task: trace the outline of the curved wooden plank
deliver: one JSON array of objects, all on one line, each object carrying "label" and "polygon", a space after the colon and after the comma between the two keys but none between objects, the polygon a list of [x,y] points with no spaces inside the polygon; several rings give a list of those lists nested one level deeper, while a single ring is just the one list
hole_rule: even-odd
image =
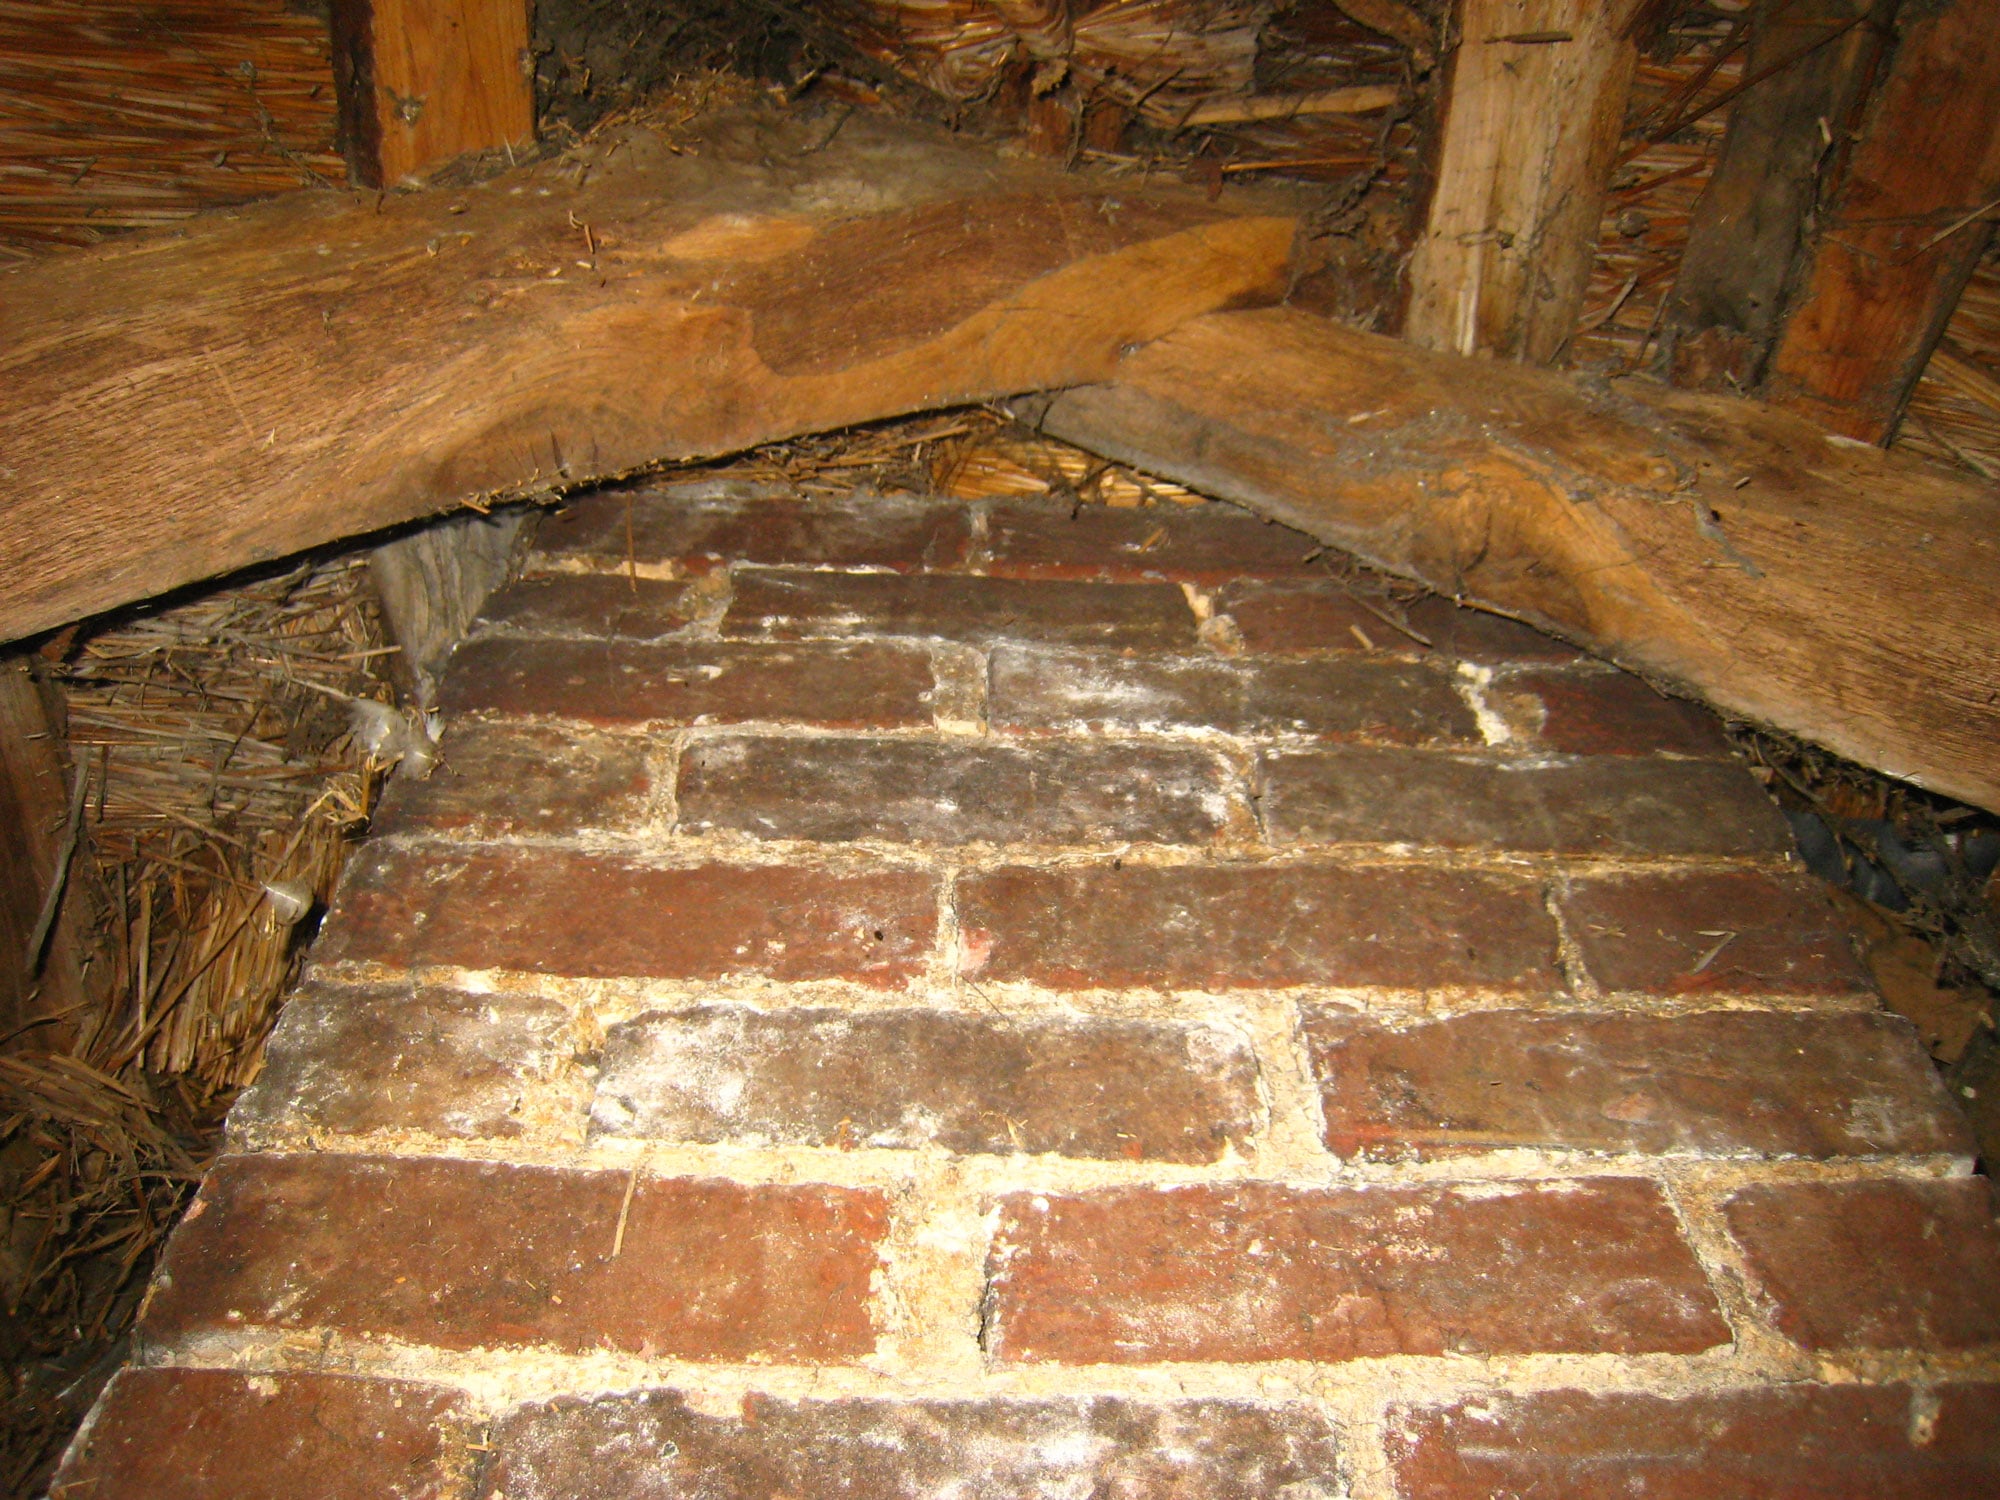
[{"label": "curved wooden plank", "polygon": [[695,140],[634,131],[574,156],[473,186],[393,198],[299,197],[51,261],[0,279],[0,639],[10,639],[181,584],[484,497],[547,491],[662,460],[712,455],[811,430],[1108,376],[1121,350],[1206,310],[1276,297],[1283,285],[1294,230],[1291,216],[1008,161],[919,129],[858,117],[837,130],[747,111],[718,118]]},{"label": "curved wooden plank", "polygon": [[1797,734],[1892,775],[2000,811],[2000,492],[1961,481],[1914,459],[1827,435],[1796,416],[1747,401],[1675,391],[1639,378],[1592,387],[1551,372],[1433,353],[1287,311],[1231,313],[1197,319],[1126,359],[1115,383],[1066,393],[1045,414],[1048,431],[1117,459],[1253,507],[1377,564],[1571,637],[1620,662],[1705,697],[1723,710]]}]

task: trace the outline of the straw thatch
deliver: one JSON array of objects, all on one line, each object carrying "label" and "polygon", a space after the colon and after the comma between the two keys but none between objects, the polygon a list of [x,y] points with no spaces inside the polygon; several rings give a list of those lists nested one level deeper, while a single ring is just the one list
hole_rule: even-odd
[{"label": "straw thatch", "polygon": [[1741,82],[1748,12],[1727,16],[1700,5],[1683,7],[1668,19],[1637,67],[1619,154],[1610,185],[1582,315],[1567,352],[1570,363],[1628,371],[1640,368],[1656,350],[1660,323],[1687,246],[1692,213],[1713,172],[1727,126],[1729,107]]},{"label": "straw thatch", "polygon": [[2000,480],[2000,238],[1995,239],[1967,284],[1913,396],[1897,444],[1940,461],[1962,465],[1991,480]]},{"label": "straw thatch", "polygon": [[89,244],[108,231],[167,223],[210,205],[244,201],[306,186],[344,181],[344,166],[334,151],[335,107],[327,23],[277,0],[164,0],[139,6],[126,0],[0,0],[0,252],[52,243]]},{"label": "straw thatch", "polygon": [[261,1066],[263,1045],[317,909],[330,891],[349,834],[364,822],[382,772],[356,729],[357,700],[387,714],[382,635],[359,561],[339,561],[257,581],[94,630],[70,642],[58,677],[66,700],[70,759],[83,778],[87,856],[72,873],[68,901],[94,909],[99,919],[89,958],[91,1006],[16,1035],[0,1058],[0,1181],[6,1188],[0,1283],[5,1299],[7,1435],[0,1447],[0,1484],[8,1495],[29,1493],[88,1401],[91,1385],[74,1378],[130,1324],[153,1253],[213,1149],[223,1111]]},{"label": "straw thatch", "polygon": [[700,471],[786,486],[802,497],[842,500],[859,490],[880,493],[906,492],[965,500],[1055,496],[1073,503],[1135,508],[1163,503],[1202,504],[1210,502],[1179,484],[1148,476],[1042,434],[1002,406],[912,417],[773,444],[719,464],[699,466]]}]

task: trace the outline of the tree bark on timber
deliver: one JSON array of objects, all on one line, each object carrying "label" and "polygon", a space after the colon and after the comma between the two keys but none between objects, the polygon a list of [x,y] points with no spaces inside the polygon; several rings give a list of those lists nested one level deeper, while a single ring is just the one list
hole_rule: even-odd
[{"label": "tree bark on timber", "polygon": [[1895,0],[1759,0],[1743,74],[1748,79],[1769,72],[1734,102],[1717,167],[1693,212],[1687,245],[1667,312],[1665,337],[1676,383],[1698,389],[1747,391],[1761,380],[1799,264],[1810,252],[1812,230],[1832,173],[1846,160],[1846,136],[1875,70],[1886,29],[1875,17],[1893,10]]},{"label": "tree bark on timber", "polygon": [[1704,697],[1724,711],[1797,734],[1880,770],[1989,809],[2000,810],[2000,495],[1908,457],[1833,438],[1795,415],[1745,400],[1673,390],[1639,377],[1594,387],[1562,375],[1427,352],[1291,311],[1226,313],[1192,321],[1124,360],[1115,383],[1065,392],[1046,410],[1046,430],[1105,455],[1251,507],[1397,573],[1578,640],[1616,661]]},{"label": "tree bark on timber", "polygon": [[674,140],[638,129],[599,140],[581,153],[474,186],[399,196],[303,195],[0,274],[0,640],[12,639],[190,582],[484,498],[544,494],[660,461],[713,456],[808,431],[1108,377],[1121,351],[1204,311],[1277,298],[1285,283],[1295,219],[1263,198],[1205,196],[1000,159],[933,132],[863,117],[814,122],[750,111],[714,117],[701,135]]}]

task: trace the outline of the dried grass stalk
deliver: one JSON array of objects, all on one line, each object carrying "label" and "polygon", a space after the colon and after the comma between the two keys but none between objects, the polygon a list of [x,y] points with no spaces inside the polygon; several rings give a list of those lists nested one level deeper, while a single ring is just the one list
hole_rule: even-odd
[{"label": "dried grass stalk", "polygon": [[899,420],[771,445],[724,464],[703,470],[788,486],[804,497],[844,500],[858,489],[940,495],[965,500],[1058,496],[1073,503],[1136,507],[1160,503],[1205,504],[1205,498],[1177,484],[1102,460],[1069,444],[1032,432],[1003,409],[973,409]]},{"label": "dried grass stalk", "polygon": [[101,629],[74,644],[63,677],[73,762],[84,775],[89,878],[73,882],[70,901],[95,901],[103,917],[90,964],[90,1010],[14,1037],[0,1059],[0,1180],[7,1184],[0,1282],[6,1301],[8,1417],[0,1474],[10,1496],[33,1486],[82,1411],[59,1393],[71,1386],[79,1358],[128,1326],[155,1250],[212,1150],[225,1106],[261,1067],[263,1043],[300,956],[301,917],[331,892],[348,834],[365,818],[382,771],[355,741],[340,696],[385,698],[382,636],[359,561],[341,561],[230,589]]},{"label": "dried grass stalk", "polygon": [[1940,461],[1967,467],[1989,480],[2000,480],[2000,238],[1995,239],[1967,284],[1913,396],[1896,445]]},{"label": "dried grass stalk", "polygon": [[866,54],[948,100],[965,103],[991,95],[1010,64],[1025,61],[1073,69],[1096,93],[1138,110],[1155,123],[1173,126],[1198,102],[1222,94],[1247,93],[1253,87],[1258,36],[1272,9],[1267,0],[1114,0],[1087,8],[1008,0],[836,0],[821,9]]},{"label": "dried grass stalk", "polygon": [[[1742,53],[1729,54],[1736,28],[1699,10],[1687,13],[1667,33],[1668,60],[1642,58],[1635,77],[1620,156],[1600,226],[1598,246],[1577,335],[1571,341],[1569,357],[1574,364],[1626,370],[1638,368],[1654,348],[1659,322],[1685,253],[1693,209],[1711,177],[1728,122],[1729,106],[1708,107],[1734,89],[1742,74]],[[1674,119],[1690,121],[1666,140],[1651,139]]]},{"label": "dried grass stalk", "polygon": [[89,244],[108,231],[167,223],[209,206],[344,180],[344,166],[334,151],[335,105],[327,24],[278,0],[167,0],[142,6],[125,0],[0,0],[0,252],[56,243]]}]

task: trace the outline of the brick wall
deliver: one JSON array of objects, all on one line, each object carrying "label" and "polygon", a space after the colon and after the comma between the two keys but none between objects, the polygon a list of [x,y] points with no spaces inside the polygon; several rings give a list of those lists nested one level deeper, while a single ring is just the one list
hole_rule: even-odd
[{"label": "brick wall", "polygon": [[1049,1496],[1198,1497],[1965,1495],[2000,1491],[2000,1239],[1966,1131],[1907,1025],[1880,1012],[1820,891],[1789,861],[1782,824],[1708,717],[1508,622],[1427,601],[1398,621],[1309,562],[1305,540],[1220,506],[1117,509],[879,499],[823,507],[722,482],[587,500],[546,523],[525,576],[497,597],[447,677],[446,769],[394,788],[211,1176],[151,1290],[140,1349],[70,1456],[56,1494],[507,1497]]}]

